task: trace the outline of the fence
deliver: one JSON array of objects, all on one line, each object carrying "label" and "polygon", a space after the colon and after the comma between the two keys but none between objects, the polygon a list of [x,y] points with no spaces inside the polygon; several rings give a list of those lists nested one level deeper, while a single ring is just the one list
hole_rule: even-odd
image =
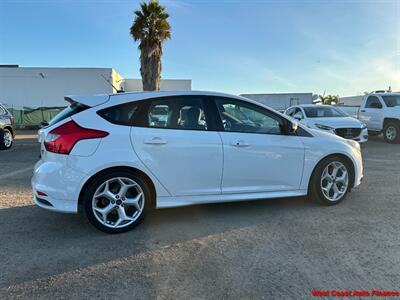
[{"label": "fence", "polygon": [[11,106],[6,106],[9,111],[14,117],[14,121],[16,129],[35,129],[39,127],[42,122],[48,122],[61,111],[65,108],[63,107],[41,107],[36,109],[25,107],[15,108]]}]

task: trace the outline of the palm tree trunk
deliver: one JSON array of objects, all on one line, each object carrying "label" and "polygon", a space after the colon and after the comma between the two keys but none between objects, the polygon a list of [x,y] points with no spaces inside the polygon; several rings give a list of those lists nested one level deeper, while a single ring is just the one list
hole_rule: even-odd
[{"label": "palm tree trunk", "polygon": [[160,90],[160,83],[162,66],[161,64],[162,50],[161,45],[157,45],[152,49],[149,47],[145,47],[141,48],[141,56],[140,54],[141,65],[140,70],[142,78],[143,90],[146,91],[151,91]]}]

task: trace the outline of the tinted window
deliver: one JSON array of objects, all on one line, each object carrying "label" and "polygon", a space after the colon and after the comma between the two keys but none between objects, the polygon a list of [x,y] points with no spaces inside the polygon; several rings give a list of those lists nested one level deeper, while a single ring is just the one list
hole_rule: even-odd
[{"label": "tinted window", "polygon": [[349,116],[341,110],[335,107],[329,106],[322,106],[316,105],[314,106],[309,106],[303,107],[303,109],[305,113],[308,118],[333,117],[344,117]]},{"label": "tinted window", "polygon": [[239,101],[232,99],[222,98],[224,99],[216,99],[217,106],[223,123],[224,130],[226,131],[250,133],[279,134],[284,134],[285,125],[284,119],[258,106],[241,101]]},{"label": "tinted window", "polygon": [[121,125],[131,126],[132,125],[134,113],[137,111],[139,104],[135,102],[130,102],[132,103],[127,103],[120,105],[118,105],[104,109],[101,110],[96,113],[108,121],[114,124]]},{"label": "tinted window", "polygon": [[391,107],[400,106],[400,95],[391,95],[389,96],[382,96],[383,99],[387,107]]},{"label": "tinted window", "polygon": [[366,107],[367,108],[381,108],[382,106],[381,102],[379,101],[378,97],[374,96],[369,96],[366,102],[365,108]]},{"label": "tinted window", "polygon": [[145,125],[149,127],[174,129],[193,130],[207,130],[207,123],[205,113],[203,100],[198,97],[169,97],[164,99],[153,100],[148,110],[146,123]]},{"label": "tinted window", "polygon": [[50,121],[48,126],[54,125],[55,124],[73,115],[83,111],[89,108],[89,107],[82,104],[81,103],[73,102],[70,106],[66,108],[59,113]]}]

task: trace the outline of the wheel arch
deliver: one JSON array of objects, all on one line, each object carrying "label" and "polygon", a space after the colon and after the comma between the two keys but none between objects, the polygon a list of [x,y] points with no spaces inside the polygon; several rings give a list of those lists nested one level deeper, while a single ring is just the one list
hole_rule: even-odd
[{"label": "wheel arch", "polygon": [[84,204],[83,203],[83,196],[86,189],[97,177],[102,175],[103,174],[114,171],[126,171],[131,172],[138,175],[148,183],[150,189],[151,195],[151,205],[154,209],[156,206],[156,197],[157,195],[155,186],[153,182],[149,176],[146,173],[139,169],[133,167],[127,166],[114,166],[101,170],[94,174],[85,182],[80,191],[78,201],[78,205]]},{"label": "wheel arch", "polygon": [[11,133],[13,137],[15,136],[15,132],[13,128],[11,127],[13,126],[7,126],[9,125],[3,127],[5,128],[2,129],[8,129]]},{"label": "wheel arch", "polygon": [[346,163],[349,168],[350,166],[350,185],[349,190],[350,192],[355,183],[355,165],[353,161],[348,155],[341,153],[333,153],[325,156],[320,159],[315,165],[311,173],[308,184],[308,191],[310,191],[310,189],[312,182],[311,178],[312,179],[319,165],[325,160],[332,157],[339,157],[343,159]]},{"label": "wheel arch", "polygon": [[390,123],[396,123],[400,125],[400,119],[387,117],[385,118],[384,119],[383,126],[383,130],[387,124]]}]

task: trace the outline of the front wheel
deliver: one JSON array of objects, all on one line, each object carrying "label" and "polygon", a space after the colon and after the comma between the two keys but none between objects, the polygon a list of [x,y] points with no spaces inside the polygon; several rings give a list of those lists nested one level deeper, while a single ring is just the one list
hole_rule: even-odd
[{"label": "front wheel", "polygon": [[309,195],[313,200],[316,200],[325,205],[331,206],[340,203],[346,196],[350,189],[351,183],[351,170],[346,161],[340,157],[330,157],[320,162],[314,171],[310,182]]},{"label": "front wheel", "polygon": [[125,171],[113,171],[102,175],[98,177],[89,185],[84,194],[84,206],[86,214],[90,223],[103,232],[112,233],[119,233],[129,231],[143,220],[144,216],[150,205],[151,198],[151,194],[147,184],[141,177],[133,173]]},{"label": "front wheel", "polygon": [[4,130],[0,130],[0,150],[6,150],[10,149],[13,143],[13,137],[12,132],[8,129],[2,129]]},{"label": "front wheel", "polygon": [[399,123],[391,122],[385,125],[383,133],[385,141],[389,143],[400,143],[400,127]]}]

